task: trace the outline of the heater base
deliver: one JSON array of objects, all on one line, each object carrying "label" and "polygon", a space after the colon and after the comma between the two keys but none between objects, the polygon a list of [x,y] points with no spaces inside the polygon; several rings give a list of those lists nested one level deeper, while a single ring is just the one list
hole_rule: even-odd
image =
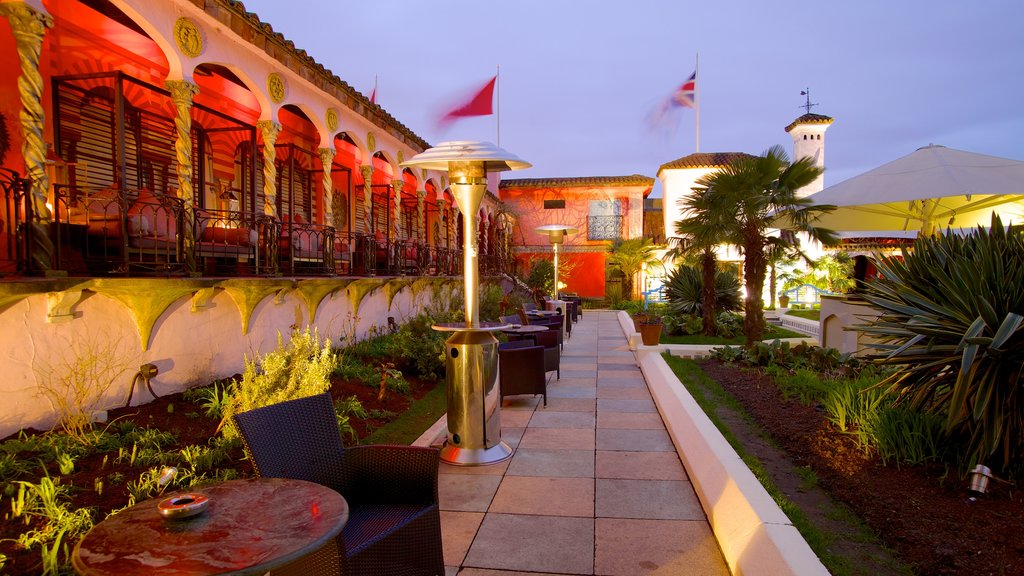
[{"label": "heater base", "polygon": [[489,448],[475,448],[471,449],[455,447],[446,442],[440,450],[440,460],[448,464],[462,466],[477,466],[495,464],[509,459],[513,454],[513,449],[503,441],[499,441],[499,443]]}]

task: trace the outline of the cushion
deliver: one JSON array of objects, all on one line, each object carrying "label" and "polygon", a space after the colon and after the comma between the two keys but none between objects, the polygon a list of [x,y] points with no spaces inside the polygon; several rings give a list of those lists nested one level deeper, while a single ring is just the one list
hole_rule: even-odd
[{"label": "cushion", "polygon": [[149,220],[146,215],[139,213],[132,213],[130,209],[127,220],[129,234],[136,237],[143,236],[151,236],[151,228]]},{"label": "cushion", "polygon": [[163,239],[174,239],[177,234],[177,224],[174,212],[163,203],[162,195],[146,189],[141,189],[135,201],[129,209],[128,214],[128,220],[129,234],[133,236],[151,236]]},{"label": "cushion", "polygon": [[206,242],[243,246],[248,246],[256,243],[256,231],[248,228],[224,228],[211,226],[204,229],[201,237],[201,241]]}]

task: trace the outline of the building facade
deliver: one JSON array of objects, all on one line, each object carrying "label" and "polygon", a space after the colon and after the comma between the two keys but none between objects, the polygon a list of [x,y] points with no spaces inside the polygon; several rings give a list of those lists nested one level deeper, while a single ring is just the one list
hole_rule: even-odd
[{"label": "building facade", "polygon": [[516,221],[512,234],[520,270],[528,270],[530,261],[537,258],[552,259],[552,249],[545,235],[534,232],[537,227],[552,224],[561,224],[577,229],[578,233],[569,235],[561,251],[560,261],[565,262],[570,271],[560,280],[565,283],[564,291],[573,292],[584,298],[605,298],[606,264],[609,246],[616,240],[643,237],[643,202],[652,190],[655,179],[640,175],[629,176],[532,179],[505,179],[499,185],[499,196]]}]

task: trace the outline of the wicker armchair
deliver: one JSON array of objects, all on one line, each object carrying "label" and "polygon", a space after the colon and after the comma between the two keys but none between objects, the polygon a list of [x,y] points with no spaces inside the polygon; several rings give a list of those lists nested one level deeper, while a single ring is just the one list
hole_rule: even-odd
[{"label": "wicker armchair", "polygon": [[544,347],[535,345],[527,340],[519,340],[499,344],[499,384],[501,401],[507,396],[526,394],[542,394],[546,407],[546,374],[544,360]]},{"label": "wicker armchair", "polygon": [[531,333],[536,345],[544,347],[544,360],[545,372],[556,371],[557,379],[560,379],[560,353],[557,334],[554,329],[549,330]]},{"label": "wicker armchair", "polygon": [[[320,552],[285,568],[282,572],[299,574],[390,575],[442,575],[444,571],[438,497],[439,453],[436,449],[406,446],[362,446],[347,448],[343,446],[331,397],[325,394],[288,401],[238,414],[233,417],[259,476],[301,479],[325,485],[341,493],[349,504],[349,520],[336,541],[338,554]],[[332,566],[325,565],[324,558],[336,558]]]}]

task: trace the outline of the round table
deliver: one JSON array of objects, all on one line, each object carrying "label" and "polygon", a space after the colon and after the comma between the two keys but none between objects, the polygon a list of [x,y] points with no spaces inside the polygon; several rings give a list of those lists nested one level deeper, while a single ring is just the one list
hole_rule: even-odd
[{"label": "round table", "polygon": [[509,334],[527,335],[536,332],[545,331],[549,330],[548,326],[538,325],[522,325],[518,326],[514,325],[510,328],[505,328],[501,330],[502,333]]},{"label": "round table", "polygon": [[300,480],[274,478],[270,479],[236,480],[180,492],[201,492],[209,497],[210,503],[205,511],[196,516],[178,520],[165,519],[158,513],[158,503],[173,493],[145,501],[106,519],[93,527],[76,546],[72,555],[73,568],[81,575],[152,575],[189,576],[223,574],[239,575],[262,574],[317,551],[339,534],[348,519],[348,504],[339,493],[322,485]]}]

